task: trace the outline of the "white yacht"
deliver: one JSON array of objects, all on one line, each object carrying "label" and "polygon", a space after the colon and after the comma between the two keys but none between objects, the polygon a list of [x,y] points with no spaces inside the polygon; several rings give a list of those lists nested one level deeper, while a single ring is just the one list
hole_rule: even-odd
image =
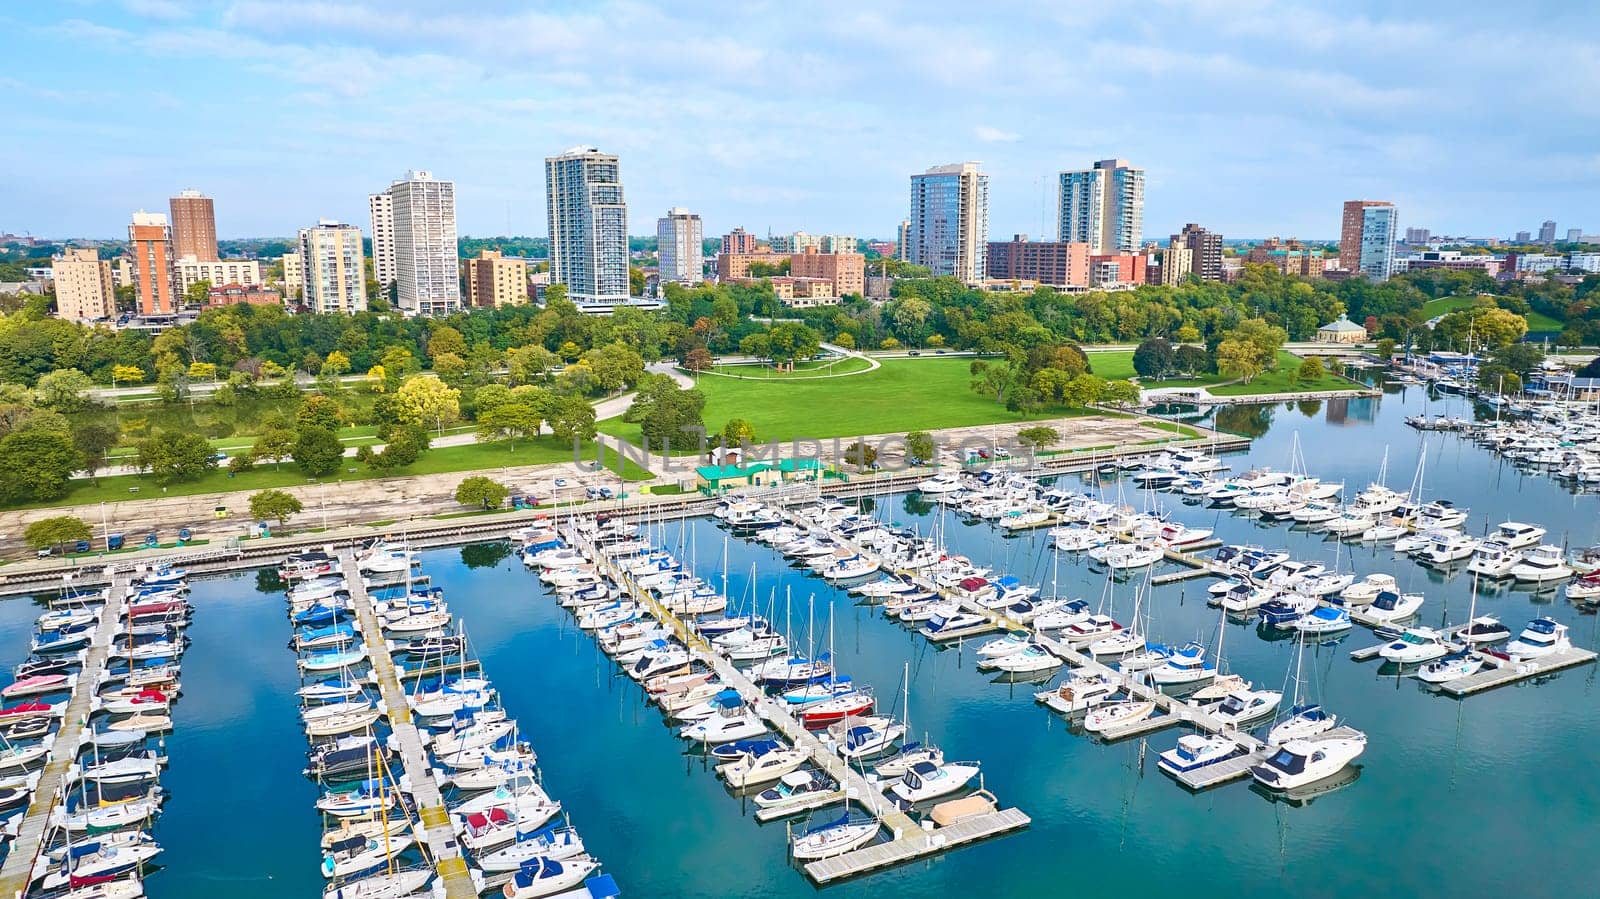
[{"label": "white yacht", "polygon": [[1278,691],[1266,690],[1246,690],[1233,691],[1211,710],[1211,714],[1220,719],[1225,723],[1237,727],[1270,715],[1275,712],[1282,698],[1282,694]]},{"label": "white yacht", "polygon": [[1155,712],[1155,703],[1147,700],[1128,700],[1117,702],[1106,702],[1098,705],[1085,716],[1083,727],[1088,733],[1100,733],[1109,729],[1143,720]]},{"label": "white yacht", "polygon": [[1262,763],[1251,768],[1251,773],[1255,780],[1270,790],[1284,791],[1316,782],[1336,774],[1362,754],[1366,745],[1366,736],[1356,731],[1350,737],[1321,736],[1307,740],[1293,740],[1283,745]]},{"label": "white yacht", "polygon": [[1542,583],[1570,578],[1575,572],[1566,562],[1561,547],[1545,544],[1534,547],[1525,554],[1522,562],[1511,568],[1511,576],[1520,581]]},{"label": "white yacht", "polygon": [[1061,714],[1072,714],[1085,711],[1104,702],[1120,689],[1116,683],[1100,675],[1079,675],[1061,684],[1053,690],[1043,691],[1035,694],[1035,699]]},{"label": "white yacht", "polygon": [[1376,599],[1361,612],[1365,619],[1385,624],[1390,624],[1408,619],[1416,615],[1425,600],[1422,593],[1400,593],[1389,591],[1384,591],[1379,593]]},{"label": "white yacht", "polygon": [[1486,541],[1480,544],[1466,566],[1466,572],[1489,578],[1509,577],[1514,567],[1522,562],[1522,555],[1499,540],[1495,539]]},{"label": "white yacht", "polygon": [[1547,617],[1541,617],[1529,623],[1517,637],[1505,646],[1505,653],[1516,661],[1540,657],[1571,648],[1567,627]]},{"label": "white yacht", "polygon": [[1385,660],[1403,665],[1421,663],[1439,658],[1449,653],[1452,647],[1437,631],[1423,626],[1405,629],[1400,638],[1384,646],[1378,653]]},{"label": "white yacht", "polygon": [[900,781],[892,785],[890,789],[895,796],[907,803],[917,803],[941,797],[959,790],[979,774],[980,768],[977,762],[953,762],[942,764],[923,762],[911,766]]},{"label": "white yacht", "polygon": [[1339,593],[1344,605],[1351,606],[1371,604],[1381,592],[1396,592],[1398,588],[1396,580],[1392,575],[1381,573],[1367,574],[1363,579],[1342,589]]},{"label": "white yacht", "polygon": [[1239,753],[1239,746],[1235,741],[1220,735],[1187,734],[1181,737],[1173,748],[1161,753],[1158,762],[1158,767],[1172,775],[1201,768],[1233,757]]},{"label": "white yacht", "polygon": [[1536,545],[1547,534],[1547,529],[1541,526],[1512,521],[1508,521],[1498,524],[1493,540],[1509,548],[1514,549]]},{"label": "white yacht", "polygon": [[1456,533],[1439,540],[1435,540],[1417,554],[1418,560],[1425,565],[1442,566],[1471,556],[1480,544],[1478,540],[1464,534]]}]

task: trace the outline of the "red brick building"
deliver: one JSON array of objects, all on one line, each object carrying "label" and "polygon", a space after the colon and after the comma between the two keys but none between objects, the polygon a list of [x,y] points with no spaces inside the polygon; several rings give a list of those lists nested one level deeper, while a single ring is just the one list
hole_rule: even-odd
[{"label": "red brick building", "polygon": [[281,305],[282,300],[281,295],[276,289],[255,285],[227,284],[210,288],[208,295],[206,307],[215,307],[245,303],[259,305]]}]

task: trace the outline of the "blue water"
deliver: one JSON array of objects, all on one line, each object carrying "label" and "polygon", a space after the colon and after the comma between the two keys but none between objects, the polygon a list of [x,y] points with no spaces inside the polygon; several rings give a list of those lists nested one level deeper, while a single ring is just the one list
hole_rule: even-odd
[{"label": "blue water", "polygon": [[[776,597],[803,642],[809,614],[819,645],[831,638],[844,671],[877,686],[884,707],[896,705],[903,665],[911,663],[911,720],[956,758],[980,759],[986,787],[1034,817],[1029,830],[825,890],[837,896],[1074,895],[1343,895],[1380,890],[1392,895],[1593,895],[1592,876],[1579,865],[1595,835],[1591,812],[1600,796],[1591,768],[1600,735],[1594,665],[1458,701],[1433,695],[1371,663],[1353,663],[1347,650],[1377,642],[1364,629],[1307,654],[1309,690],[1370,739],[1356,782],[1298,807],[1271,801],[1241,782],[1192,796],[1155,769],[1155,755],[1176,740],[1176,729],[1151,735],[1142,768],[1140,741],[1097,745],[1033,702],[1035,686],[995,683],[974,668],[970,648],[939,649],[814,578],[802,576],[764,547],[728,539],[707,520],[664,527],[661,535],[709,576],[727,572],[730,596]],[[784,823],[759,825],[615,668],[516,562],[482,546],[426,553],[425,569],[446,592],[509,709],[538,751],[547,786],[629,896],[800,897],[818,892],[787,860]],[[292,692],[298,683],[280,596],[258,593],[254,576],[196,582],[196,612],[164,784],[173,795],[157,829],[167,867],[148,883],[154,897],[307,896],[319,888],[315,789],[299,775],[305,749]],[[1389,486],[1408,487],[1421,445],[1429,448],[1427,493],[1472,508],[1474,532],[1508,517],[1540,522],[1575,545],[1600,541],[1597,498],[1571,495],[1543,475],[1523,475],[1455,436],[1416,434],[1400,421],[1427,401],[1414,389],[1371,401],[1271,406],[1267,432],[1230,464],[1286,466],[1295,430],[1312,471],[1358,490],[1375,477],[1387,444]],[[947,520],[951,549],[1037,582],[1053,577],[1042,532],[1014,538]],[[1357,548],[1355,571],[1388,571],[1427,595],[1424,624],[1465,618],[1471,583],[1460,576],[1448,582],[1386,552]],[[1278,526],[1266,527],[1162,497],[1183,521],[1215,528],[1224,539],[1287,547],[1298,558],[1334,560],[1334,544]],[[1515,628],[1542,613],[1571,624],[1574,643],[1594,648],[1597,623],[1551,593],[1500,590],[1480,594],[1478,608]],[[1155,589],[1153,634],[1170,640],[1215,639],[1219,615],[1203,605],[1205,580]],[[1229,624],[1224,644],[1230,667],[1266,687],[1281,688],[1293,659],[1292,642],[1265,642],[1252,625]],[[20,658],[35,607],[0,602],[0,642]],[[1104,577],[1070,561],[1056,571],[1062,592],[1099,600]],[[880,498],[886,518],[928,530],[938,515],[904,495]],[[1262,411],[1234,409],[1222,423],[1262,427]],[[1126,619],[1134,585],[1122,584],[1111,595]]]}]

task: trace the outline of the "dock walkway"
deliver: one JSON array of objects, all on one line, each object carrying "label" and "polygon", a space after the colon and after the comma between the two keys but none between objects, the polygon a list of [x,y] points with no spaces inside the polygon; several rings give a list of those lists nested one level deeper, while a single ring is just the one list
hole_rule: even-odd
[{"label": "dock walkway", "polygon": [[443,894],[447,899],[474,899],[478,894],[427,756],[422,733],[413,721],[410,709],[373,603],[363,583],[354,551],[346,551],[340,555],[346,582],[365,642],[375,681],[378,685],[418,811],[420,822],[418,834],[444,887]]},{"label": "dock walkway", "polygon": [[1515,662],[1482,651],[1478,654],[1486,660],[1486,667],[1476,673],[1440,685],[1441,691],[1452,696],[1463,697],[1525,679],[1547,675],[1563,669],[1593,662],[1597,656],[1595,652],[1575,647],[1571,647],[1543,657]]},{"label": "dock walkway", "polygon": [[[891,840],[806,864],[804,870],[816,883],[823,884],[946,851],[955,847],[1028,826],[1032,818],[1014,807],[967,818],[945,827],[924,830],[884,794],[882,786],[852,767],[790,713],[785,703],[773,699],[730,661],[713,650],[703,638],[689,630],[686,623],[664,606],[574,530],[567,538],[593,560],[597,567],[678,634],[688,648],[692,658],[710,667],[726,685],[733,688],[794,747],[808,751],[812,762],[842,788],[827,794],[830,798],[852,801],[865,809],[889,829]],[[767,820],[795,813],[800,808],[787,808],[757,820]],[[824,805],[819,798],[814,808]]]},{"label": "dock walkway", "polygon": [[87,651],[70,700],[18,832],[0,869],[0,896],[13,897],[25,894],[32,881],[32,870],[38,856],[44,850],[49,824],[85,738],[98,687],[102,679],[121,616],[125,607],[128,584],[127,574],[115,573],[112,578],[106,601]]}]

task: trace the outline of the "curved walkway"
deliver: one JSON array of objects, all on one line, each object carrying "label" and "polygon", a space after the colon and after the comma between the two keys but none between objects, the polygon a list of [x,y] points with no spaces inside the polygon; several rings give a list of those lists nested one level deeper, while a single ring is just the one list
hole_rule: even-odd
[{"label": "curved walkway", "polygon": [[768,378],[750,378],[739,375],[708,369],[698,374],[742,380],[755,380],[781,382],[840,378],[866,374],[881,368],[881,362],[871,356],[830,343],[820,343],[820,348],[828,350],[839,356],[841,360],[851,358],[860,359],[868,363],[866,368],[848,372],[811,375],[796,375]]}]

